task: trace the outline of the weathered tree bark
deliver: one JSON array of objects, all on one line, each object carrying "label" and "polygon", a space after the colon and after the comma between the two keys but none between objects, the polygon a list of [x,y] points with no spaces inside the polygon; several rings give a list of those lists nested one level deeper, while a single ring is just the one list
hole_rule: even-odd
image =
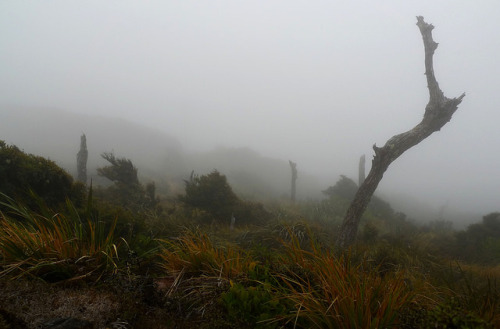
[{"label": "weathered tree bark", "polygon": [[345,248],[351,245],[355,240],[360,219],[366,208],[384,173],[392,162],[407,150],[419,143],[433,133],[440,130],[452,117],[465,95],[463,94],[457,98],[450,99],[445,97],[439,86],[434,74],[433,63],[433,56],[438,44],[433,40],[432,33],[434,26],[425,22],[423,16],[417,16],[417,23],[423,38],[425,53],[425,71],[429,92],[429,101],[425,109],[424,117],[421,122],[412,129],[406,132],[394,136],[388,140],[384,146],[380,148],[375,145],[373,147],[375,153],[372,163],[372,167],[367,177],[356,193],[355,197],[347,211],[341,228],[339,237],[337,241],[337,247],[341,248]]},{"label": "weathered tree bark", "polygon": [[291,184],[291,199],[292,203],[295,203],[296,197],[296,181],[298,176],[297,175],[297,167],[296,169],[297,164],[289,160],[289,162],[291,169],[292,173]]},{"label": "weathered tree bark", "polygon": [[365,155],[362,155],[360,158],[359,162],[358,173],[358,186],[361,186],[365,179]]},{"label": "weathered tree bark", "polygon": [[78,153],[77,154],[77,179],[86,185],[87,181],[87,166],[88,152],[86,142],[86,138],[85,134],[82,134],[81,139],[80,149]]}]

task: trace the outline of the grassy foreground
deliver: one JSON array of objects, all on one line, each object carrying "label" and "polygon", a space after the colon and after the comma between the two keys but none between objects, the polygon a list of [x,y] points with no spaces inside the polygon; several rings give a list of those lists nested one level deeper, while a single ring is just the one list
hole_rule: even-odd
[{"label": "grassy foreground", "polygon": [[298,222],[274,222],[267,225],[239,227],[234,230],[216,225],[202,226],[165,231],[158,237],[138,235],[126,239],[116,235],[116,219],[105,222],[89,210],[79,212],[68,204],[65,213],[52,213],[47,209],[34,212],[6,197],[0,222],[0,328],[38,328],[47,320],[59,317],[72,317],[90,321],[95,328],[415,328],[491,328],[500,326],[500,291],[496,284],[500,271],[497,267],[473,266],[431,256],[424,248],[413,248],[381,239],[374,242],[359,244],[351,250],[342,252],[332,249],[333,241],[319,224]]}]

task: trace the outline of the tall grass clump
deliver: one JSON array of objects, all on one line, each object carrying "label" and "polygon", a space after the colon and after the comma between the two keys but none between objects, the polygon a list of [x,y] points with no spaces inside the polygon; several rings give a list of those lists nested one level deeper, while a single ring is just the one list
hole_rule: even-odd
[{"label": "tall grass clump", "polygon": [[161,247],[159,255],[161,260],[160,266],[169,273],[177,274],[182,272],[191,275],[206,275],[226,278],[230,278],[247,273],[249,270],[254,268],[257,264],[249,255],[236,246],[227,245],[223,246],[216,246],[207,234],[196,230],[187,230],[180,237],[169,240],[163,239],[159,240]]},{"label": "tall grass clump", "polygon": [[103,274],[107,270],[117,270],[118,247],[115,243],[114,234],[116,219],[109,225],[97,220],[93,220],[90,216],[83,220],[68,200],[69,216],[58,213],[49,216],[50,210],[46,207],[36,213],[4,195],[0,196],[5,200],[0,203],[4,209],[8,209],[9,215],[0,212],[0,277],[12,273],[15,277],[31,274],[42,278],[48,281],[58,281],[70,279],[76,279],[88,277],[95,273]]},{"label": "tall grass clump", "polygon": [[306,248],[301,248],[299,240],[295,237],[285,245],[287,253],[282,263],[289,267],[280,277],[288,288],[289,293],[286,297],[294,303],[296,311],[291,319],[295,326],[311,328],[382,328],[397,327],[399,311],[411,302],[413,295],[410,289],[406,286],[403,271],[381,277],[375,269],[370,269],[364,261],[357,264],[352,263],[348,252],[338,256],[329,251],[325,251],[311,239],[310,245]]}]

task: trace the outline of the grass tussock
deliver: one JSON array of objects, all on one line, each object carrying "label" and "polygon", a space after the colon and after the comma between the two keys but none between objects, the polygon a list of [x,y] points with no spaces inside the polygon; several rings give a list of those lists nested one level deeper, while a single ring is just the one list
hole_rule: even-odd
[{"label": "grass tussock", "polygon": [[239,275],[243,275],[258,264],[245,252],[235,245],[228,244],[216,246],[207,234],[197,230],[192,231],[190,230],[175,239],[168,240],[164,239],[159,240],[162,246],[159,255],[161,259],[161,266],[166,272],[175,274],[182,273],[193,275],[203,274],[209,276],[220,277],[229,279]]},{"label": "grass tussock", "polygon": [[0,214],[0,257],[1,265],[0,276],[14,273],[14,277],[32,274],[39,276],[49,281],[72,280],[88,277],[94,273],[102,273],[106,270],[113,270],[117,269],[118,251],[118,246],[115,242],[114,231],[116,224],[116,220],[108,225],[100,221],[95,221],[89,218],[83,221],[76,213],[71,216],[56,213],[51,216],[37,214],[16,203],[11,199],[7,199],[8,203],[2,203],[8,206],[11,215]]},{"label": "grass tussock", "polygon": [[379,328],[396,327],[398,319],[398,312],[412,301],[414,294],[405,282],[405,273],[401,271],[383,277],[374,269],[370,269],[365,262],[353,264],[348,253],[337,256],[333,253],[322,249],[312,241],[307,249],[301,247],[296,237],[286,244],[287,253],[282,262],[290,267],[280,277],[286,285],[289,291],[286,297],[294,303],[296,310],[294,322],[297,326],[315,328]]}]

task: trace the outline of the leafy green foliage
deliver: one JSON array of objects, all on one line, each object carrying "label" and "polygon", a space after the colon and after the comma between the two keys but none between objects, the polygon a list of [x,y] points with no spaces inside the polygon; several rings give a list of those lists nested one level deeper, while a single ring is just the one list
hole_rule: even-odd
[{"label": "leafy green foliage", "polygon": [[269,215],[260,204],[244,202],[238,198],[227,181],[225,176],[215,170],[206,175],[198,176],[192,173],[189,180],[185,180],[185,195],[179,196],[179,200],[183,202],[188,208],[202,210],[206,216],[203,221],[210,222],[214,221],[229,224],[232,216],[236,217],[236,225],[266,221],[269,217]]},{"label": "leafy green foliage", "polygon": [[137,173],[137,168],[134,167],[130,159],[122,158],[116,158],[112,152],[106,152],[101,155],[104,159],[110,163],[110,166],[103,167],[97,169],[98,174],[114,182],[120,183],[128,186],[135,185],[139,184]]},{"label": "leafy green foliage", "polygon": [[[0,140],[0,192],[17,199],[29,199],[30,190],[42,198],[48,206],[53,207],[63,204],[67,198],[71,198],[78,203],[83,199],[84,191],[83,185],[79,184],[73,184],[73,180],[71,176],[53,162],[42,157],[24,153],[15,146],[9,146],[4,142]],[[28,206],[35,206],[35,203]]]},{"label": "leafy green foliage", "polygon": [[220,174],[216,169],[207,175],[198,176],[192,173],[189,181],[185,181],[185,195],[178,198],[190,207],[197,208],[205,210],[216,217],[224,217],[229,218],[238,202],[240,201],[230,186],[227,181],[226,176]]},{"label": "leafy green foliage", "polygon": [[155,191],[156,187],[154,183],[148,183],[145,189],[138,179],[138,171],[130,159],[122,158],[116,158],[114,154],[105,152],[101,156],[111,164],[97,169],[98,174],[114,182],[114,185],[104,189],[100,189],[96,190],[96,195],[102,199],[104,199],[115,205],[119,206],[137,213],[141,213],[147,210],[155,210],[158,200],[155,195]]},{"label": "leafy green foliage", "polygon": [[466,329],[470,328],[481,329],[492,329],[493,327],[491,324],[474,314],[464,309],[453,299],[443,304],[438,305],[433,309],[428,311],[427,320],[427,328],[450,329]]},{"label": "leafy green foliage", "polygon": [[98,174],[106,178],[115,183],[115,185],[107,189],[110,198],[117,203],[124,206],[126,205],[133,206],[140,203],[144,196],[144,192],[142,187],[139,182],[137,174],[137,168],[134,167],[130,159],[122,158],[116,158],[113,153],[103,153],[101,156],[110,163],[110,165],[97,169]]},{"label": "leafy green foliage", "polygon": [[[402,213],[396,213],[392,208],[390,204],[374,194],[363,216],[361,222],[361,227],[366,226],[359,237],[363,241],[368,242],[372,242],[387,234],[400,235],[404,231],[408,233],[413,225],[406,220],[406,216]],[[322,192],[329,197],[319,203],[307,204],[302,205],[305,216],[312,220],[319,220],[325,223],[330,223],[334,225],[341,225],[346,212],[352,201],[358,189],[357,184],[351,179],[343,175],[335,184]]]},{"label": "leafy green foliage", "polygon": [[236,321],[243,321],[253,328],[277,328],[281,324],[275,319],[284,319],[288,312],[290,306],[286,299],[281,298],[274,292],[271,284],[267,282],[261,284],[246,286],[240,283],[235,283],[231,282],[230,290],[221,295],[221,300],[228,312],[231,318]]},{"label": "leafy green foliage", "polygon": [[[328,195],[330,199],[334,199],[339,198],[343,199],[350,203],[354,197],[358,189],[357,184],[351,179],[341,174],[341,177],[336,184],[323,191],[324,194]],[[374,195],[372,197],[367,210],[375,216],[380,218],[387,217],[394,217],[394,212],[390,204],[378,197]]]},{"label": "leafy green foliage", "polygon": [[335,185],[330,187],[323,191],[323,193],[329,196],[336,195],[348,200],[352,200],[358,188],[357,184],[351,179],[341,174],[341,178],[337,181]]},{"label": "leafy green foliage", "polygon": [[458,232],[456,235],[456,242],[450,251],[453,256],[459,259],[475,263],[492,264],[498,264],[498,256],[500,253],[500,213],[495,212],[484,216],[482,222],[470,225],[465,231]]}]

